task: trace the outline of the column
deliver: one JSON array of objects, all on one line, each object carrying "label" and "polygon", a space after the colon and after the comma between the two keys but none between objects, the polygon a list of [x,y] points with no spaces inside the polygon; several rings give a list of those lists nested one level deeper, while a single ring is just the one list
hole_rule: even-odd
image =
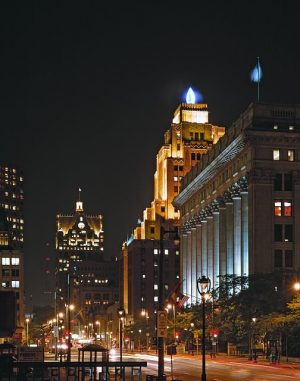
[{"label": "column", "polygon": [[234,225],[234,274],[238,276],[241,276],[242,272],[241,249],[241,197],[239,196],[234,196],[233,199],[233,203]]},{"label": "column", "polygon": [[241,198],[242,220],[242,275],[248,276],[249,274],[249,257],[248,236],[248,194],[247,192],[243,192],[242,194],[241,192]]},{"label": "column", "polygon": [[196,227],[193,227],[191,232],[192,246],[191,255],[192,253],[191,266],[191,294],[190,298],[191,298],[190,302],[194,304],[196,303],[197,287],[196,283],[197,279],[197,262],[196,243]]},{"label": "column", "polygon": [[213,285],[214,289],[219,283],[219,279],[218,277],[220,274],[220,231],[219,226],[220,216],[218,211],[214,211],[216,212],[213,212],[213,227],[214,229],[213,234],[214,238],[213,259]]},{"label": "column", "polygon": [[202,241],[201,239],[202,245],[202,274],[200,275],[204,275],[207,276],[207,221],[205,220],[202,221]]},{"label": "column", "polygon": [[[213,283],[214,274],[213,273],[213,250],[214,246],[213,233],[213,217],[212,215],[207,217],[207,276],[210,278],[212,283]],[[213,288],[213,284],[212,285]]]},{"label": "column", "polygon": [[231,202],[226,202],[226,255],[227,269],[226,274],[232,274],[234,273],[234,269],[233,264],[234,264],[233,245],[233,203]]},{"label": "column", "polygon": [[226,261],[227,256],[227,252],[226,233],[226,210],[225,203],[224,206],[220,206],[219,213],[219,238],[220,236],[219,245],[220,258],[219,261],[220,261],[219,266],[220,271],[219,275],[223,276],[227,274],[227,259]]},{"label": "column", "polygon": [[190,230],[187,234],[187,249],[188,247],[187,254],[187,269],[186,273],[187,285],[187,289],[186,291],[188,296],[190,297],[191,295],[191,265],[192,249],[191,245],[192,241],[191,231]]},{"label": "column", "polygon": [[181,274],[183,294],[187,292],[187,257],[188,253],[187,248],[187,233],[183,233],[185,234],[182,234],[181,245]]},{"label": "column", "polygon": [[[202,226],[200,223],[196,225],[196,247],[197,259],[196,257],[197,263],[196,273],[197,279],[202,276],[202,241],[201,243],[202,236]],[[200,302],[200,296],[198,292],[196,294],[197,300],[196,298],[196,302]]]}]

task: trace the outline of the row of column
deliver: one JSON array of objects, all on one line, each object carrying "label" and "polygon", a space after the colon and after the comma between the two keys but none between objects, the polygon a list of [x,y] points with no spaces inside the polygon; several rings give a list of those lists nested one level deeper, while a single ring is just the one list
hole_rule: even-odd
[{"label": "row of column", "polygon": [[200,213],[196,223],[194,219],[192,224],[183,232],[181,241],[183,292],[190,297],[189,302],[193,304],[200,300],[197,289],[196,281],[199,276],[205,275],[210,278],[212,288],[218,287],[219,280],[217,276],[229,274],[234,274],[238,276],[244,275],[248,275],[249,271],[248,242],[248,192],[241,192],[238,195],[234,194],[228,201],[228,198],[217,207],[214,205],[213,211],[208,214]]}]

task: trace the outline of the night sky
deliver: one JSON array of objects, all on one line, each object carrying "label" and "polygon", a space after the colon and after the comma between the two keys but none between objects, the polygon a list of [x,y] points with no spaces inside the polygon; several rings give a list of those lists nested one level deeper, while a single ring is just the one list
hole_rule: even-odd
[{"label": "night sky", "polygon": [[263,72],[261,87],[261,101],[300,104],[300,38],[299,25],[300,15],[294,1],[237,1],[181,2],[167,1],[158,6],[151,2],[107,2],[99,1],[65,2],[61,1],[9,2],[1,6],[1,72],[0,85],[1,107],[0,161],[16,164],[24,170],[25,185],[26,295],[35,304],[43,304],[45,300],[42,293],[45,246],[48,241],[54,246],[55,217],[58,212],[73,212],[78,192],[78,187],[82,187],[82,197],[86,211],[90,213],[103,213],[107,257],[120,255],[122,243],[130,233],[153,197],[153,178],[156,154],[163,141],[163,134],[169,127],[173,113],[186,89],[191,86],[203,93],[203,102],[208,103],[211,122],[228,127],[256,97],[256,87],[250,80],[250,73],[259,55]]}]

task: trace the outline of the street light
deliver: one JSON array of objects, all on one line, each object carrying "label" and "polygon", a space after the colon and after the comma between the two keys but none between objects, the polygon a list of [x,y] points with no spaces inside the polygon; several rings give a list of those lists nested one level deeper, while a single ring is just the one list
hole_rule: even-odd
[{"label": "street light", "polygon": [[294,286],[293,286],[296,291],[299,291],[300,289],[300,282],[298,282],[294,283]]},{"label": "street light", "polygon": [[26,344],[28,347],[29,343],[29,323],[30,319],[28,318],[26,318]]},{"label": "street light", "polygon": [[100,340],[101,339],[100,334],[100,321],[97,320],[95,323],[97,326],[98,327],[97,332],[97,337],[98,335]]},{"label": "street light", "polygon": [[[179,238],[177,230],[165,230],[162,225],[160,228],[160,239],[159,262],[159,287],[158,302],[158,306],[159,312],[164,312],[164,246],[163,241],[164,235],[168,233],[175,234],[174,241],[175,245],[179,244]],[[160,335],[158,338],[158,381],[162,381],[165,379],[164,370],[164,337]],[[158,325],[157,327],[157,333],[158,331]],[[158,318],[157,321],[158,324]]]},{"label": "street light", "polygon": [[173,334],[174,344],[176,341],[176,314],[175,305],[174,303],[170,303],[167,305],[167,309],[168,311],[172,309],[173,315]]},{"label": "street light", "polygon": [[125,316],[125,311],[123,308],[119,308],[118,310],[119,322],[119,338],[120,356],[120,367],[121,371],[120,373],[120,377],[123,378],[122,358],[123,342],[123,320]]},{"label": "street light", "polygon": [[205,302],[211,287],[211,282],[209,278],[204,275],[201,276],[203,277],[197,279],[197,288],[199,293],[200,293],[202,301],[202,374],[201,381],[206,381],[205,356]]}]

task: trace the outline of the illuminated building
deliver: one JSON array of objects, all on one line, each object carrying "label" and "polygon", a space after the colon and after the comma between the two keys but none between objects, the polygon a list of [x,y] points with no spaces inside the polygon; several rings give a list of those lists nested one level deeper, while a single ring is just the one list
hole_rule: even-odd
[{"label": "illuminated building", "polygon": [[297,233],[300,227],[300,173],[299,169],[300,151],[300,107],[288,105],[250,104],[246,111],[238,118],[219,141],[184,178],[181,191],[174,201],[174,205],[180,209],[181,217],[181,274],[183,281],[183,292],[191,296],[192,304],[200,300],[196,288],[196,279],[201,275],[207,275],[212,281],[212,286],[218,285],[218,275],[234,274],[238,276],[259,273],[268,273],[278,270],[292,272],[300,267],[300,240]]},{"label": "illuminated building", "polygon": [[24,242],[24,215],[23,204],[24,200],[23,185],[23,173],[17,168],[0,163],[0,208],[5,209],[9,230],[9,245],[16,249],[22,249]]},{"label": "illuminated building", "polygon": [[[13,335],[12,340],[19,343],[24,339],[24,310],[24,256],[23,250],[24,240],[24,225],[23,202],[24,197],[23,190],[23,174],[17,167],[0,164],[0,291],[5,292],[13,291],[15,293],[16,307],[16,329]],[[0,312],[5,314],[5,311]]]},{"label": "illuminated building", "polygon": [[[196,103],[196,95],[191,88],[186,95],[186,102],[180,103],[174,114],[171,125],[164,135],[164,142],[156,157],[156,171],[154,175],[154,197],[150,207],[144,210],[142,222],[134,229],[132,237],[123,244],[121,265],[121,298],[120,302],[124,306],[126,313],[135,318],[139,316],[141,310],[146,309],[150,314],[157,309],[158,292],[157,283],[157,262],[156,257],[158,253],[159,245],[160,226],[162,223],[172,230],[179,226],[179,210],[172,205],[174,198],[178,195],[182,179],[200,159],[210,151],[213,146],[225,132],[224,128],[216,126],[208,122],[208,104]],[[165,258],[166,277],[165,294],[167,295],[169,291],[179,280],[179,248],[175,247],[171,237],[166,239],[164,245],[168,252]]]},{"label": "illuminated building", "polygon": [[76,310],[81,312],[78,316],[81,320],[81,324],[92,322],[96,319],[100,319],[108,305],[115,303],[118,300],[117,265],[115,261],[104,261],[104,236],[102,215],[89,215],[85,214],[79,191],[79,199],[76,203],[75,213],[68,215],[58,214],[56,221],[57,225],[56,240],[56,283],[57,305],[57,309],[63,309],[68,302],[70,296],[70,303],[76,304]]}]

